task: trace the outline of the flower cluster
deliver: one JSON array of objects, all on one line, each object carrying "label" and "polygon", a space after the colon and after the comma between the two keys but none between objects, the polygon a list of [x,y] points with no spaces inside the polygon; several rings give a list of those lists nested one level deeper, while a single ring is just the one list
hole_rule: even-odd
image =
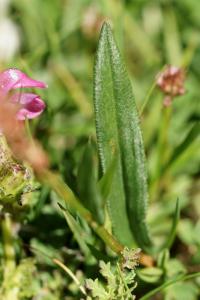
[{"label": "flower cluster", "polygon": [[159,74],[158,74],[156,83],[164,93],[165,94],[164,103],[165,106],[169,106],[172,102],[174,97],[177,96],[183,95],[185,92],[184,84],[185,78],[185,72],[183,69],[173,66],[168,65],[165,70]]},{"label": "flower cluster", "polygon": [[12,94],[12,90],[18,89],[29,88],[46,88],[47,86],[46,84],[40,81],[35,80],[29,77],[18,69],[11,68],[4,71],[0,73],[0,95],[1,99],[8,99],[9,103],[14,103],[18,105],[17,118],[19,120],[32,119],[38,116],[43,112],[45,108],[45,104],[41,98],[37,94],[31,93],[25,93],[20,91]]}]

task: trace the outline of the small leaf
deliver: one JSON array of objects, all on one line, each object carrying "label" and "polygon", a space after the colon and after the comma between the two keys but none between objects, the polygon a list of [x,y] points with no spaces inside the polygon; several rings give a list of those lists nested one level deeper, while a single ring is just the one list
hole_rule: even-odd
[{"label": "small leaf", "polygon": [[106,263],[104,261],[100,261],[99,266],[100,264],[100,272],[104,279],[104,282],[99,282],[98,279],[92,280],[90,279],[86,280],[86,284],[87,288],[91,290],[91,294],[95,299],[102,300],[111,300],[122,299],[131,300],[136,299],[132,292],[136,288],[135,275],[136,275],[134,270],[128,272],[123,269],[121,269],[119,263],[111,266],[110,262]]},{"label": "small leaf", "polygon": [[102,29],[96,57],[94,83],[94,98],[97,138],[100,158],[103,173],[105,174],[112,161],[114,154],[118,154],[117,162],[111,190],[107,203],[108,209],[111,219],[114,233],[121,243],[127,246],[132,246],[135,238],[140,247],[148,250],[152,245],[149,236],[145,220],[148,195],[147,190],[147,179],[143,144],[138,115],[133,95],[130,81],[115,42],[109,25],[105,23]]},{"label": "small leaf", "polygon": [[90,291],[91,289],[91,293],[93,297],[99,297],[96,299],[103,299],[107,300],[109,299],[109,295],[108,294],[105,290],[103,286],[99,283],[98,279],[95,279],[94,281],[91,279],[87,279],[86,282],[86,286]]},{"label": "small leaf", "polygon": [[74,237],[79,245],[81,250],[83,251],[84,255],[88,256],[90,252],[90,251],[85,241],[85,233],[80,226],[75,220],[74,218],[67,209],[65,209],[59,202],[58,204],[62,211],[69,226],[74,235]]},{"label": "small leaf", "polygon": [[145,268],[138,271],[137,272],[137,276],[138,274],[139,278],[146,282],[150,283],[154,283],[158,282],[161,278],[161,277],[163,274],[163,270],[159,268],[155,267],[151,267],[149,268]]},{"label": "small leaf", "polygon": [[162,250],[159,254],[157,260],[157,266],[160,268],[165,269],[166,267],[166,265],[169,260],[170,255],[169,250],[165,248],[165,249]]},{"label": "small leaf", "polygon": [[107,279],[109,285],[113,287],[113,289],[116,289],[117,285],[115,276],[111,269],[111,265],[110,262],[106,263],[104,261],[100,261],[99,265],[100,267],[100,273],[101,273],[103,277]]},{"label": "small leaf", "polygon": [[100,192],[103,200],[104,203],[104,201],[106,202],[108,197],[111,190],[114,174],[116,170],[117,157],[115,155],[110,165],[106,171],[105,173],[100,180],[98,185],[99,185]]}]

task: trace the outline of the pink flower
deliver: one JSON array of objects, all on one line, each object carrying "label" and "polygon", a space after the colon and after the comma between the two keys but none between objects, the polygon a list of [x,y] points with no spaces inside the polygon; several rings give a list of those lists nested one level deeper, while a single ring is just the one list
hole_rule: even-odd
[{"label": "pink flower", "polygon": [[18,69],[11,68],[4,71],[0,73],[0,96],[6,98],[7,96],[11,102],[19,104],[19,109],[17,113],[17,119],[19,120],[32,119],[38,116],[43,112],[45,108],[45,104],[39,96],[35,94],[31,93],[22,93],[18,92],[8,97],[8,96],[9,92],[16,89],[27,88],[46,88],[47,86],[45,83],[32,79]]},{"label": "pink flower", "polygon": [[185,92],[184,84],[185,78],[185,72],[183,69],[173,66],[168,65],[162,73],[158,74],[156,83],[160,88],[166,96],[165,96],[164,100],[164,104],[165,106],[169,106],[175,96],[179,96],[184,94]]}]

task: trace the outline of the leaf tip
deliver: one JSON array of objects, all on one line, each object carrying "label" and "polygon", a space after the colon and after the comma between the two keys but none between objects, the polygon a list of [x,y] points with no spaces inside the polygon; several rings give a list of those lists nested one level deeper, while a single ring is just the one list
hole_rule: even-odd
[{"label": "leaf tip", "polygon": [[101,35],[107,34],[112,31],[111,26],[111,25],[107,20],[103,22],[101,29]]}]

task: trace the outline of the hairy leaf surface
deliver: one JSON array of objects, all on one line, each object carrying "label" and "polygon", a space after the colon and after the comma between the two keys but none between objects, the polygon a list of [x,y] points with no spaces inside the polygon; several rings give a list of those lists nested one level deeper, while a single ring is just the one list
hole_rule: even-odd
[{"label": "hairy leaf surface", "polygon": [[113,227],[114,235],[125,245],[133,245],[134,238],[143,249],[151,246],[151,243],[145,221],[147,200],[148,199],[147,184],[144,150],[138,115],[130,81],[115,42],[109,24],[104,24],[102,29],[97,52],[95,67],[94,98],[97,136],[99,152],[103,172],[104,174],[111,163],[114,154],[117,155],[116,171],[113,177],[113,182],[110,194],[108,198],[107,204]]}]

